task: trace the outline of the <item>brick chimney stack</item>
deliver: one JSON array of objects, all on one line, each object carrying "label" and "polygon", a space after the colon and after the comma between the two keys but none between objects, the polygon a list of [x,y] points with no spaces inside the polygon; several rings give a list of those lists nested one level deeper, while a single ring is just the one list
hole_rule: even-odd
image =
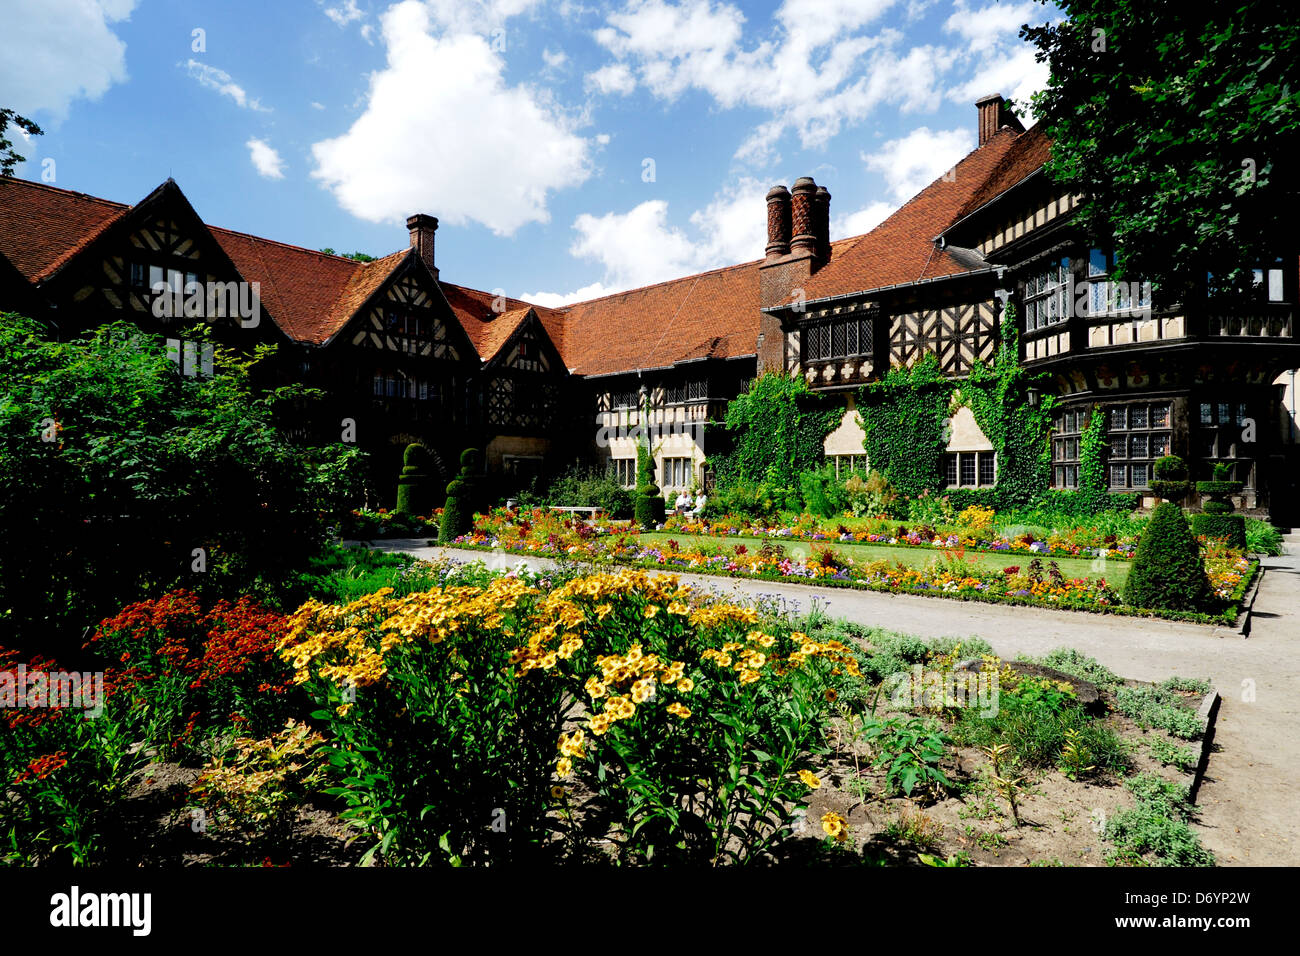
[{"label": "brick chimney stack", "polygon": [[438,225],[438,218],[425,214],[415,214],[407,218],[407,223],[410,239],[410,246],[415,249],[436,280],[438,276],[438,270],[435,265],[435,235]]},{"label": "brick chimney stack", "polygon": [[814,195],[813,212],[813,229],[816,240],[816,246],[815,253],[818,259],[825,263],[830,257],[829,222],[829,209],[831,194],[824,186],[818,186]]},{"label": "brick chimney stack", "polygon": [[767,233],[768,239],[765,251],[768,260],[790,254],[791,249],[791,194],[784,185],[775,185],[767,192]]},{"label": "brick chimney stack", "polygon": [[794,184],[792,191],[792,228],[791,253],[817,255],[817,236],[815,230],[815,218],[814,199],[817,189],[815,182],[811,177],[800,177]]},{"label": "brick chimney stack", "polygon": [[1007,127],[1017,132],[1023,132],[1024,128],[1019,118],[1012,113],[1005,99],[999,94],[992,94],[976,101],[978,116],[978,142],[981,147],[1003,127]]}]

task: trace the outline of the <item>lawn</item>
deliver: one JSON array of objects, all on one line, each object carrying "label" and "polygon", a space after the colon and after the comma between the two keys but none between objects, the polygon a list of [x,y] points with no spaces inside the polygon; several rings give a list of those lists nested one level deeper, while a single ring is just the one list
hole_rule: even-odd
[{"label": "lawn", "polygon": [[[942,553],[938,548],[931,548],[828,542],[817,542],[856,562],[884,560],[891,564],[900,563],[910,567],[924,568],[932,564]],[[707,549],[720,547],[728,551],[741,544],[751,551],[756,551],[764,543],[751,538],[715,536],[711,535],[693,536],[662,532],[648,532],[640,535],[638,540],[645,546],[663,545],[669,540],[675,540],[682,549]],[[1067,578],[1104,578],[1114,589],[1121,590],[1129,570],[1129,563],[1121,560],[1106,560],[1104,573],[1093,570],[1095,559],[1059,557],[1043,561],[1054,560]],[[965,562],[983,569],[1000,570],[1011,566],[1026,567],[1034,556],[1021,553],[1006,555],[986,552],[966,551]],[[796,557],[810,555],[812,543],[801,540],[783,542],[788,554]]]}]

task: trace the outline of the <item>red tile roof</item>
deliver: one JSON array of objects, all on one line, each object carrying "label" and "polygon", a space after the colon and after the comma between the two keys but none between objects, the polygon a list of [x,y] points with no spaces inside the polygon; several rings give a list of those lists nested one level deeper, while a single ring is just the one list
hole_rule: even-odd
[{"label": "red tile roof", "polygon": [[970,267],[937,248],[933,240],[954,221],[997,172],[1021,135],[1005,127],[957,163],[950,178],[937,178],[843,254],[819,270],[804,286],[808,300],[812,300],[969,271]]},{"label": "red tile roof", "polygon": [[[663,367],[693,359],[753,356],[758,332],[760,259],[553,309],[506,297],[502,313],[493,312],[494,294],[445,282],[438,284],[482,361],[491,360],[531,311],[535,313],[568,368],[577,374],[600,375]],[[1024,178],[1045,162],[1050,142],[1037,126],[1022,134],[1004,128],[956,164],[954,176],[931,183],[867,235],[833,242],[831,259],[804,286],[809,300],[971,271],[971,260],[937,248],[934,239],[946,228]],[[212,235],[246,280],[260,282],[262,302],[275,322],[292,339],[319,345],[330,341],[411,252],[407,248],[368,263],[210,226]],[[129,211],[129,206],[22,180],[0,178],[0,250],[32,283],[51,273]]]},{"label": "red tile roof", "polygon": [[0,250],[28,281],[34,283],[42,280],[129,210],[129,206],[50,186],[10,177],[0,177]]},{"label": "red tile roof", "polygon": [[292,339],[318,345],[325,343],[338,332],[409,253],[409,248],[366,263],[216,227],[208,228],[245,280],[258,283],[261,301],[278,326]]}]

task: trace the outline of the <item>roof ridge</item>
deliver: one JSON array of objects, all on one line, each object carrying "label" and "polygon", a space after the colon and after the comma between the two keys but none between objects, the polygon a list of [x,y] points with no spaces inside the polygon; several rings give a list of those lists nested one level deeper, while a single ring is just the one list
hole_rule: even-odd
[{"label": "roof ridge", "polygon": [[363,266],[407,252],[409,248],[400,250],[373,258],[368,261],[357,260],[345,255],[327,253],[303,246],[220,226],[216,226],[205,223],[209,231],[223,233],[277,246],[311,254],[329,259],[335,259],[351,262],[357,265]]},{"label": "roof ridge", "polygon": [[0,178],[0,182],[10,182],[32,188],[59,193],[121,209],[131,208],[133,204],[123,203],[82,192],[63,188],[14,176]]},{"label": "roof ridge", "polygon": [[698,280],[714,274],[738,269],[759,264],[766,260],[759,258],[686,275],[624,290],[589,299],[581,300],[554,308],[553,311],[566,312],[574,306],[598,302],[617,297],[689,280]]}]

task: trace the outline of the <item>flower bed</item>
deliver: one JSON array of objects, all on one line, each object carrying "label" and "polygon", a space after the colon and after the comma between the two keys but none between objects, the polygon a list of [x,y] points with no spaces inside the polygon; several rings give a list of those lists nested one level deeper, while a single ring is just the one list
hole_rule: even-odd
[{"label": "flower bed", "polygon": [[[1160,617],[1204,623],[1235,623],[1240,603],[1259,564],[1215,544],[1206,548],[1206,567],[1219,605],[1201,613],[1146,610],[1123,605],[1115,589],[1103,578],[1065,577],[1048,554],[1031,547],[1022,550],[1029,563],[995,571],[970,566],[964,559],[966,545],[959,540],[950,545],[946,539],[931,544],[936,560],[924,569],[880,560],[858,561],[816,544],[823,540],[807,534],[774,535],[813,541],[812,554],[805,558],[791,557],[780,542],[769,540],[752,550],[743,544],[730,548],[682,547],[671,539],[662,545],[644,545],[635,530],[609,522],[591,524],[538,511],[520,514],[498,511],[478,519],[474,531],[455,540],[455,546],[595,563],[610,562],[657,568],[773,580],[814,580],[820,585],[853,587],[879,591]],[[699,523],[682,523],[678,529],[697,534]]]}]

